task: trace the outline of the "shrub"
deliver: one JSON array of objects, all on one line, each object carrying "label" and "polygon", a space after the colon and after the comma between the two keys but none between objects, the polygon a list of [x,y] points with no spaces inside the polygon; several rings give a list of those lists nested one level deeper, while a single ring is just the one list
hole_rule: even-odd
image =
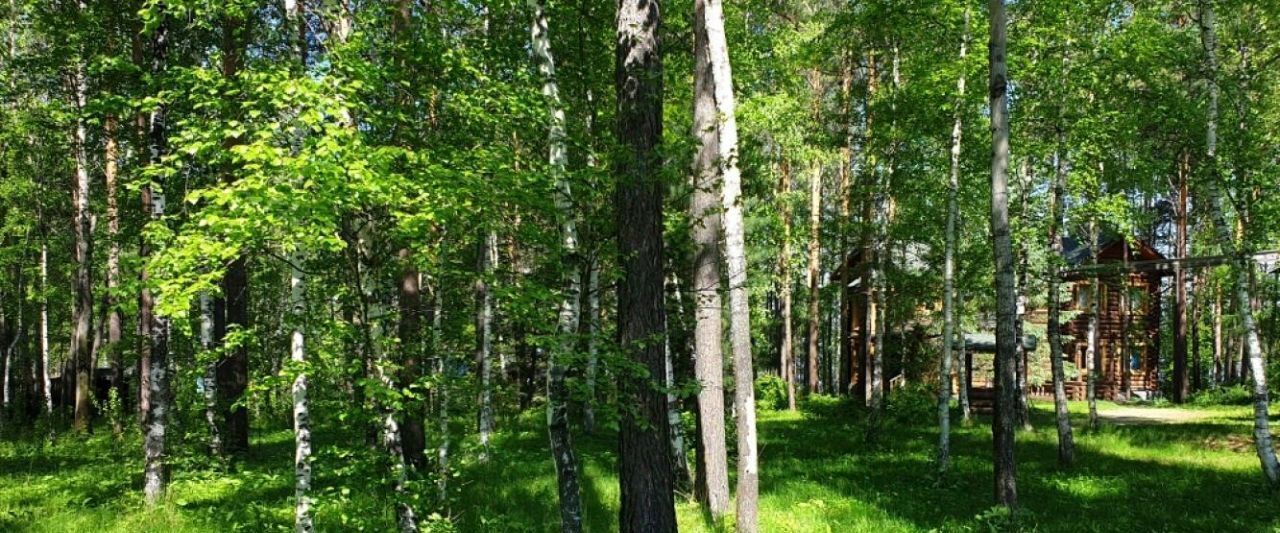
[{"label": "shrub", "polygon": [[1243,385],[1229,385],[1196,392],[1190,399],[1191,404],[1197,406],[1232,405],[1249,405],[1253,399],[1251,390]]},{"label": "shrub", "polygon": [[902,387],[892,390],[887,402],[887,411],[890,416],[900,421],[913,421],[928,418],[936,414],[938,406],[938,394],[933,386],[922,383],[913,383]]},{"label": "shrub", "polygon": [[770,374],[761,374],[755,381],[756,410],[761,411],[776,411],[787,408],[787,394],[786,383],[781,377]]}]

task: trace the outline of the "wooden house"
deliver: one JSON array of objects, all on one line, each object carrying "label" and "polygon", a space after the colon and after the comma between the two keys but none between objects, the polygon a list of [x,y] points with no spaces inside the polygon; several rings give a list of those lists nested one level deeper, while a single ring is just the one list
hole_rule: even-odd
[{"label": "wooden house", "polygon": [[1066,380],[1069,399],[1084,399],[1090,364],[1087,360],[1094,284],[1098,283],[1098,347],[1101,359],[1098,378],[1098,398],[1122,401],[1131,397],[1150,398],[1159,390],[1159,368],[1161,308],[1161,278],[1172,273],[1166,270],[1139,271],[1128,266],[1135,262],[1165,261],[1164,257],[1151,246],[1141,241],[1129,242],[1113,234],[1097,242],[1096,267],[1087,242],[1070,239],[1064,241],[1065,259],[1068,265],[1064,278],[1070,286],[1070,299],[1064,303],[1063,356],[1065,361],[1073,364],[1079,372],[1077,378]]}]

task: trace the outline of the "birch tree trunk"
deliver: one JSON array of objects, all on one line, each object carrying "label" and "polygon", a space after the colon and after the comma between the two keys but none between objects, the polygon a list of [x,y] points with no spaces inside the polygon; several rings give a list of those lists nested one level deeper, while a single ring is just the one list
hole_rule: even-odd
[{"label": "birch tree trunk", "polygon": [[724,400],[723,336],[720,258],[720,238],[723,221],[718,211],[723,183],[717,164],[719,144],[715,102],[715,83],[706,31],[706,0],[697,0],[695,4],[694,29],[695,48],[694,95],[694,135],[700,142],[693,169],[693,188],[690,204],[691,235],[694,242],[692,281],[695,301],[695,325],[694,329],[695,375],[700,387],[697,399],[700,419],[700,435],[704,478],[699,480],[706,492],[705,505],[713,520],[718,522],[728,512],[729,499]]},{"label": "birch tree trunk", "polygon": [[[707,57],[710,62],[716,112],[718,137],[716,167],[721,172],[723,192],[723,224],[725,235],[725,256],[729,287],[730,341],[733,358],[737,428],[738,470],[736,512],[736,530],[741,533],[755,532],[758,528],[758,457],[756,427],[753,362],[751,344],[744,215],[741,194],[741,175],[738,164],[738,132],[736,122],[736,104],[733,90],[732,71],[724,25],[723,0],[702,0]],[[811,338],[811,353],[815,347]]]},{"label": "birch tree trunk", "polygon": [[479,277],[476,282],[474,290],[477,302],[476,328],[477,344],[475,359],[478,375],[479,386],[478,397],[479,410],[478,415],[478,428],[481,447],[478,458],[480,462],[487,462],[489,457],[489,445],[493,424],[491,380],[492,368],[492,348],[493,300],[489,285],[492,280],[498,259],[497,236],[495,231],[489,229],[481,243],[479,258]]},{"label": "birch tree trunk", "polygon": [[1201,42],[1204,49],[1209,82],[1209,98],[1206,125],[1206,157],[1209,172],[1206,184],[1212,221],[1223,254],[1232,258],[1231,279],[1243,336],[1242,342],[1248,361],[1248,368],[1253,379],[1254,421],[1254,441],[1263,474],[1272,490],[1280,488],[1280,468],[1272,441],[1268,418],[1269,394],[1264,366],[1264,356],[1254,315],[1248,280],[1248,275],[1254,267],[1252,260],[1237,247],[1227,221],[1220,181],[1225,179],[1218,168],[1217,143],[1218,103],[1219,98],[1217,42],[1213,5],[1210,0],[1199,0]]},{"label": "birch tree trunk", "polygon": [[579,485],[578,461],[573,448],[568,413],[565,358],[573,352],[573,336],[579,321],[581,285],[578,266],[581,262],[572,192],[566,175],[567,149],[564,112],[561,105],[550,38],[545,0],[529,0],[535,12],[531,30],[532,48],[543,80],[542,93],[546,101],[550,118],[548,135],[549,167],[554,181],[556,209],[558,213],[562,256],[566,265],[561,269],[560,284],[564,287],[559,312],[557,349],[549,354],[547,376],[547,416],[551,449],[556,468],[562,533],[582,531],[582,509]]},{"label": "birch tree trunk", "polygon": [[[217,361],[211,361],[206,364],[204,375],[200,378],[205,411],[205,419],[209,433],[209,448],[211,457],[222,459],[222,446],[217,414],[216,375]],[[199,333],[201,350],[207,355],[214,349],[214,312],[212,298],[209,294],[201,294],[199,298],[200,316],[200,329]]]},{"label": "birch tree trunk", "polygon": [[[396,385],[388,369],[389,362],[384,349],[384,324],[387,315],[385,303],[381,300],[381,296],[390,292],[377,278],[377,268],[365,262],[373,258],[374,250],[373,236],[376,232],[374,221],[366,221],[360,228],[358,236],[359,269],[366,280],[361,286],[366,309],[362,320],[366,338],[366,350],[373,355],[373,375],[384,388],[393,389]],[[382,420],[381,434],[383,450],[387,453],[392,465],[392,488],[395,495],[398,527],[402,533],[410,533],[418,531],[417,520],[413,508],[408,502],[406,492],[407,472],[397,409],[386,402],[378,402]]]},{"label": "birch tree trunk", "polygon": [[450,359],[446,353],[442,351],[440,344],[443,316],[442,293],[443,287],[437,284],[433,297],[431,350],[435,357],[436,371],[440,384],[437,393],[437,411],[436,415],[440,439],[437,451],[437,496],[447,512],[448,508],[448,480],[451,476],[450,455],[450,446],[449,409],[451,378],[449,364]]},{"label": "birch tree trunk", "polygon": [[625,357],[646,371],[648,378],[620,378],[622,401],[635,409],[624,409],[620,427],[619,463],[621,498],[619,528],[622,533],[674,532],[676,528],[665,395],[657,388],[657,378],[665,372],[663,346],[657,341],[665,335],[663,272],[665,263],[662,230],[664,186],[658,177],[661,170],[662,113],[663,95],[660,38],[661,14],[658,0],[619,0],[617,12],[615,42],[618,156],[615,167],[619,181],[614,195],[619,261],[623,274],[618,286],[618,337]]},{"label": "birch tree trunk", "polygon": [[41,239],[39,264],[40,276],[39,357],[39,376],[42,399],[42,406],[45,414],[53,414],[53,406],[52,389],[49,369],[50,359],[48,296],[48,242],[47,232],[41,223]]},{"label": "birch tree trunk", "polygon": [[995,260],[995,281],[997,297],[997,352],[995,358],[996,387],[995,416],[993,421],[995,496],[997,503],[1010,509],[1017,508],[1016,467],[1014,452],[1016,404],[1016,362],[1018,341],[1015,337],[1016,301],[1014,271],[1008,212],[1007,176],[1009,161],[1008,85],[1006,59],[1006,20],[1003,0],[990,0],[988,4],[990,16],[990,33],[989,52],[990,74],[989,95],[991,114],[993,151],[991,168],[992,178],[991,228]]},{"label": "birch tree trunk", "polygon": [[598,343],[596,338],[600,322],[599,272],[600,268],[597,260],[593,258],[586,266],[587,276],[587,308],[586,312],[587,362],[585,374],[587,393],[587,399],[584,406],[584,430],[589,434],[594,434],[596,425],[594,406],[597,400],[596,395],[598,376]]},{"label": "birch tree trunk", "polygon": [[956,363],[958,368],[957,373],[960,378],[958,403],[961,411],[963,425],[968,426],[971,422],[971,413],[969,393],[972,383],[964,336],[963,319],[964,309],[963,294],[956,292],[955,297],[955,310],[953,318],[954,323],[953,328],[956,341],[957,353]]},{"label": "birch tree trunk", "polygon": [[1074,461],[1074,440],[1068,412],[1061,332],[1060,261],[1063,256],[1063,239],[1065,188],[1067,172],[1065,133],[1059,128],[1058,137],[1058,148],[1054,158],[1055,165],[1051,201],[1048,233],[1051,249],[1048,278],[1048,317],[1047,332],[1050,350],[1050,362],[1054,393],[1055,414],[1058,438],[1058,464],[1063,467],[1070,467]]},{"label": "birch tree trunk", "polygon": [[[141,302],[139,311],[142,334],[144,339],[142,357],[149,372],[149,404],[146,416],[144,486],[144,499],[148,506],[156,506],[164,496],[167,484],[166,451],[166,434],[169,403],[168,384],[168,319],[154,313],[155,300],[149,287],[150,271],[144,267],[142,274]],[[150,165],[159,165],[167,151],[167,103],[161,101],[151,113],[148,124],[149,160]],[[159,4],[159,23],[152,31],[152,76],[163,76],[167,68],[168,44],[168,14],[163,4]],[[162,223],[165,212],[165,196],[156,183],[148,182],[142,187],[142,206],[145,214],[155,223]],[[139,256],[144,260],[152,254],[150,244],[144,238]]]},{"label": "birch tree trunk", "polygon": [[[71,355],[76,372],[75,406],[74,427],[77,432],[89,430],[92,414],[92,374],[91,361],[93,328],[92,265],[93,240],[89,202],[90,184],[86,149],[87,139],[85,112],[87,84],[85,70],[82,59],[77,58],[74,72],[72,76],[73,104],[76,114],[72,146],[75,171],[75,185],[73,191],[74,258],[76,266],[74,281],[73,330],[71,341]],[[86,9],[85,1],[79,1],[79,10],[83,13]]]},{"label": "birch tree trunk", "polygon": [[296,374],[291,387],[293,420],[295,441],[295,532],[308,533],[315,530],[311,515],[311,500],[310,495],[312,480],[311,455],[311,426],[307,396],[307,376],[305,334],[306,303],[304,274],[299,265],[301,257],[296,254],[291,259],[290,285],[291,331],[290,358]]},{"label": "birch tree trunk", "polygon": [[947,187],[947,211],[943,276],[943,351],[940,363],[940,381],[938,405],[939,423],[939,443],[937,465],[940,474],[946,474],[950,465],[950,397],[953,384],[951,379],[954,342],[954,300],[955,254],[957,239],[956,228],[959,215],[958,198],[960,166],[962,143],[964,99],[966,86],[965,67],[969,37],[970,12],[967,6],[964,11],[963,30],[959,53],[960,74],[958,78],[950,152],[950,172]]}]

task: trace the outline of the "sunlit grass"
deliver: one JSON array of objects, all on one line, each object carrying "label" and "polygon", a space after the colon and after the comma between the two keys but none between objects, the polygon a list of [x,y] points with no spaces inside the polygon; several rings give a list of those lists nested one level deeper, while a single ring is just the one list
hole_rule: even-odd
[{"label": "sunlit grass", "polygon": [[[1072,404],[1077,446],[1077,466],[1063,470],[1056,465],[1056,434],[1048,404],[1036,404],[1035,430],[1018,433],[1019,487],[1026,529],[1041,531],[1274,531],[1280,527],[1280,499],[1265,492],[1249,436],[1252,423],[1248,407],[1204,409],[1206,416],[1180,425],[1106,425],[1097,432],[1084,431],[1086,406]],[[933,463],[937,436],[932,413],[890,412],[874,445],[868,442],[864,415],[849,403],[826,400],[809,405],[805,412],[760,413],[761,492],[760,513],[762,531],[987,531],[995,522],[983,516],[991,506],[990,429],[985,418],[955,428],[952,469],[940,479]],[[107,434],[84,438],[64,436],[44,446],[34,439],[0,443],[0,531],[47,532],[289,531],[292,525],[292,437],[287,429],[257,429],[251,457],[229,473],[205,457],[195,437],[173,457],[175,469],[168,501],[154,510],[144,510],[140,496],[141,442],[135,434],[118,441]],[[558,522],[554,473],[540,413],[508,420],[494,442],[492,458],[486,465],[474,461],[474,441],[458,441],[453,493],[447,508],[436,503],[431,480],[417,482],[419,514],[450,516],[460,531],[554,531]],[[321,426],[316,438],[316,522],[322,531],[387,530],[395,526],[382,465],[351,429]],[[584,521],[589,531],[616,530],[619,495],[616,474],[616,433],[579,434],[575,444],[582,461]],[[683,531],[704,532],[733,530],[731,524],[712,524],[697,503],[681,496],[676,511]]]}]

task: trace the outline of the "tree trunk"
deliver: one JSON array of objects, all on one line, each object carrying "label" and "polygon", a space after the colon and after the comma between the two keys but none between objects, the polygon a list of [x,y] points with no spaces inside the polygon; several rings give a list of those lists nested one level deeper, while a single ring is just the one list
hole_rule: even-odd
[{"label": "tree trunk", "polygon": [[966,84],[964,65],[969,41],[970,12],[967,6],[964,11],[963,31],[959,52],[960,74],[957,81],[957,91],[951,140],[950,157],[950,172],[947,187],[947,211],[943,274],[943,350],[940,363],[938,411],[939,415],[939,444],[937,460],[939,473],[944,475],[950,467],[950,397],[953,384],[951,379],[954,342],[954,303],[955,253],[957,241],[957,221],[959,217],[958,198],[963,126],[964,99]]},{"label": "tree trunk", "polygon": [[477,345],[475,359],[479,382],[478,401],[478,428],[481,447],[478,458],[482,462],[487,462],[489,457],[489,446],[493,425],[491,380],[492,368],[492,348],[493,300],[489,285],[492,281],[498,258],[496,231],[488,230],[481,242],[479,254],[478,276],[474,288],[477,303],[476,326]]},{"label": "tree trunk", "polygon": [[1209,170],[1206,182],[1211,216],[1223,254],[1232,258],[1231,275],[1243,336],[1242,342],[1248,359],[1250,373],[1253,377],[1254,423],[1255,446],[1264,476],[1272,490],[1280,488],[1280,468],[1272,442],[1268,417],[1269,394],[1264,366],[1264,357],[1251,303],[1248,280],[1248,275],[1254,268],[1253,261],[1237,247],[1226,218],[1220,182],[1223,178],[1218,167],[1217,152],[1217,132],[1219,91],[1218,79],[1217,38],[1212,3],[1207,0],[1200,0],[1200,32],[1203,47],[1205,51],[1209,85],[1209,98],[1207,115],[1206,160]]},{"label": "tree trunk", "polygon": [[1068,167],[1065,155],[1067,149],[1065,135],[1060,126],[1058,133],[1058,146],[1054,159],[1055,164],[1048,233],[1051,249],[1048,278],[1048,315],[1047,334],[1049,338],[1051,371],[1053,384],[1056,423],[1058,438],[1058,464],[1063,467],[1070,467],[1074,461],[1074,440],[1070,423],[1065,385],[1065,376],[1061,330],[1060,271],[1060,262],[1063,256],[1062,228],[1065,224],[1064,219],[1065,189]]},{"label": "tree trunk", "polygon": [[[164,496],[167,484],[166,459],[166,436],[168,412],[168,338],[169,320],[154,313],[155,300],[148,285],[151,275],[145,267],[142,272],[143,285],[139,310],[142,333],[144,339],[142,357],[149,372],[149,404],[146,416],[144,487],[144,497],[148,506],[156,506]],[[152,112],[149,119],[148,136],[150,151],[149,164],[160,165],[167,151],[167,103],[161,102]],[[160,3],[159,24],[152,31],[152,76],[162,76],[167,68],[168,42],[168,29],[167,12]],[[145,214],[155,223],[162,223],[165,212],[165,196],[155,190],[157,183],[144,183],[142,190],[142,206]],[[140,255],[144,263],[151,254],[151,246],[144,238]]]},{"label": "tree trunk", "polygon": [[691,235],[694,243],[692,279],[695,303],[694,349],[695,353],[695,376],[700,386],[697,398],[704,477],[698,480],[706,492],[705,506],[714,521],[720,521],[729,510],[728,468],[726,445],[724,394],[723,337],[720,256],[720,240],[722,221],[718,211],[723,183],[717,164],[719,145],[715,101],[715,83],[706,31],[706,0],[696,0],[695,7],[694,135],[700,142],[693,169],[693,189],[690,202]]},{"label": "tree trunk", "polygon": [[448,512],[448,480],[451,476],[450,455],[449,405],[451,380],[448,355],[441,349],[440,340],[442,335],[443,307],[443,286],[438,283],[433,295],[432,314],[432,323],[431,350],[435,358],[435,371],[441,382],[436,392],[437,402],[437,411],[436,416],[440,438],[437,454],[437,497]]},{"label": "tree trunk", "polygon": [[656,341],[665,335],[664,287],[663,282],[664,250],[662,235],[664,185],[659,177],[663,168],[659,149],[662,137],[662,66],[659,38],[661,19],[658,0],[620,0],[618,4],[616,40],[617,135],[622,147],[616,164],[618,183],[615,194],[615,212],[620,264],[623,274],[618,286],[618,332],[623,353],[648,375],[621,378],[622,402],[634,409],[624,409],[621,418],[619,457],[621,500],[619,527],[623,533],[643,532],[656,533],[676,530],[665,395],[658,388],[657,378],[665,373],[663,345]]},{"label": "tree trunk", "polygon": [[41,237],[39,267],[40,273],[39,360],[39,385],[44,413],[52,415],[53,411],[53,393],[49,370],[50,360],[49,325],[48,298],[49,289],[48,284],[48,240],[47,231],[44,227],[41,220]]},{"label": "tree trunk", "polygon": [[398,334],[402,356],[399,385],[402,390],[415,392],[404,402],[402,431],[405,460],[410,466],[420,469],[426,466],[425,452],[426,442],[424,423],[425,413],[422,403],[415,399],[421,372],[421,292],[419,284],[419,273],[409,248],[402,248],[399,252],[401,271],[398,299],[399,315]]},{"label": "tree trunk", "polygon": [[598,343],[597,338],[600,322],[600,291],[599,278],[600,268],[598,260],[593,258],[585,267],[587,274],[587,297],[586,324],[587,346],[587,364],[585,374],[587,397],[584,407],[584,430],[589,434],[593,434],[596,428],[595,411],[596,396],[598,377]]},{"label": "tree trunk", "polygon": [[[90,207],[90,181],[88,172],[86,120],[84,116],[87,95],[85,69],[81,59],[77,59],[72,81],[73,89],[73,106],[76,112],[74,134],[72,145],[75,167],[75,185],[73,192],[74,259],[76,266],[74,282],[73,321],[73,332],[71,340],[71,355],[76,373],[74,428],[78,431],[88,431],[93,413],[91,353],[93,329],[92,265],[93,235]],[[83,0],[79,5],[82,12],[86,9]]]},{"label": "tree trunk", "polygon": [[703,17],[708,59],[710,63],[718,127],[716,167],[722,175],[726,269],[729,284],[730,342],[733,358],[737,428],[738,470],[736,512],[736,530],[741,533],[755,532],[758,528],[758,458],[755,413],[754,374],[751,343],[744,216],[741,195],[741,176],[739,168],[738,130],[736,123],[736,104],[733,91],[732,72],[724,24],[723,0],[704,0]]},{"label": "tree trunk", "polygon": [[953,330],[955,335],[957,351],[957,372],[960,376],[959,395],[958,401],[961,412],[963,425],[968,426],[971,422],[971,410],[969,392],[972,386],[972,379],[971,366],[964,340],[963,318],[964,311],[963,294],[957,293],[955,297],[955,309]]},{"label": "tree trunk", "polygon": [[306,315],[304,275],[297,263],[301,261],[301,257],[295,255],[291,261],[290,292],[291,316],[293,321],[291,334],[290,355],[296,374],[291,388],[295,443],[295,530],[299,533],[306,533],[314,530],[310,509],[311,501],[309,495],[312,481],[311,458],[311,426],[307,396],[307,374],[304,324]]},{"label": "tree trunk", "polygon": [[[247,453],[249,446],[249,422],[247,408],[241,402],[248,384],[248,343],[241,343],[234,348],[226,352],[218,363],[218,368],[215,376],[220,416],[223,427],[221,431],[225,453],[238,456]],[[242,255],[231,262],[222,280],[224,316],[215,318],[226,319],[222,327],[214,327],[219,331],[243,331],[249,328],[247,259]],[[222,77],[228,81],[237,77],[240,68],[245,29],[243,20],[227,16],[222,21]],[[224,181],[235,180],[235,173],[229,172],[224,175]],[[225,344],[225,336],[214,341],[219,344]],[[237,141],[227,141],[228,148]]]},{"label": "tree trunk", "polygon": [[[1174,338],[1173,355],[1172,398],[1175,403],[1184,403],[1189,395],[1189,382],[1187,368],[1187,309],[1186,272],[1178,261],[1174,266],[1174,283],[1175,306],[1172,319]],[[1175,256],[1180,259],[1187,257],[1188,247],[1187,232],[1188,182],[1185,154],[1178,164],[1178,195],[1176,217],[1177,234],[1175,244]]]},{"label": "tree trunk", "polygon": [[782,222],[783,232],[778,259],[779,279],[779,288],[781,303],[782,337],[780,341],[780,373],[786,385],[788,409],[792,412],[796,410],[794,347],[794,337],[792,316],[793,312],[793,289],[790,264],[790,246],[792,225],[789,195],[792,186],[791,181],[790,166],[784,155],[780,163],[779,204],[779,216]]},{"label": "tree trunk", "polygon": [[694,374],[698,381],[698,411],[705,477],[699,480],[708,496],[705,504],[713,520],[721,520],[728,511],[731,496],[728,492],[728,463],[724,430],[724,406],[723,303],[721,299],[721,236],[723,220],[719,216],[723,179],[717,167],[719,152],[718,122],[716,116],[716,82],[709,57],[707,29],[707,0],[698,0],[694,5],[694,137],[699,139],[699,149],[694,158],[694,190],[690,195],[689,216],[692,224],[691,233],[694,246]]},{"label": "tree trunk", "polygon": [[[205,410],[205,419],[209,432],[209,447],[210,455],[221,460],[223,450],[217,415],[216,375],[217,365],[216,361],[212,361],[206,364],[204,373],[201,378],[202,394]],[[209,294],[201,294],[199,298],[200,316],[200,348],[204,355],[210,354],[214,347],[214,312],[212,298]]]},{"label": "tree trunk", "polygon": [[563,291],[559,314],[557,349],[553,350],[548,359],[547,382],[547,416],[551,450],[556,467],[561,526],[563,533],[582,531],[582,508],[579,484],[578,461],[573,448],[568,413],[568,390],[565,379],[567,369],[564,361],[573,351],[573,338],[579,321],[581,288],[579,269],[581,262],[572,192],[566,175],[567,149],[564,113],[560,99],[550,38],[545,0],[530,0],[535,13],[531,29],[531,38],[534,55],[543,79],[542,92],[547,104],[550,117],[548,136],[549,166],[555,186],[555,202],[559,220],[561,252],[564,263],[559,281]]},{"label": "tree trunk", "polygon": [[[1029,307],[1030,300],[1027,295],[1027,290],[1029,263],[1029,246],[1025,239],[1019,239],[1017,255],[1018,263],[1016,270],[1016,306],[1015,337],[1017,344],[1017,416],[1018,422],[1024,431],[1031,431],[1033,427],[1031,422],[1028,398],[1028,351],[1024,343],[1025,315]],[[1019,173],[1020,179],[1019,194],[1020,198],[1019,225],[1025,227],[1027,222],[1029,192],[1032,184],[1029,159],[1023,159]]]},{"label": "tree trunk", "polygon": [[991,227],[995,260],[995,281],[997,297],[997,351],[995,359],[996,386],[995,415],[993,423],[995,496],[997,503],[1011,509],[1017,507],[1016,468],[1014,453],[1016,402],[1016,362],[1018,341],[1015,337],[1016,301],[1014,272],[1008,213],[1007,177],[1009,161],[1009,135],[1007,85],[1005,8],[1002,0],[989,0],[990,21],[989,53],[990,73],[989,95],[991,112],[993,152],[991,169],[992,185]]},{"label": "tree trunk", "polygon": [[808,286],[808,322],[807,335],[808,339],[807,380],[807,392],[812,395],[822,392],[819,379],[819,358],[818,349],[819,345],[820,259],[821,244],[820,239],[821,222],[822,176],[822,165],[816,162],[809,183],[810,200],[809,207],[810,236],[808,246],[807,282]]},{"label": "tree trunk", "polygon": [[[1086,392],[1089,415],[1089,427],[1094,430],[1098,429],[1100,425],[1097,409],[1097,400],[1099,381],[1103,371],[1100,364],[1101,360],[1100,341],[1100,301],[1102,293],[1102,279],[1095,273],[1089,286],[1090,296],[1087,338],[1086,367],[1087,377]],[[1095,267],[1098,263],[1098,242],[1100,237],[1096,215],[1091,215],[1088,235],[1089,243],[1088,247],[1091,265]]]},{"label": "tree trunk", "polygon": [[[107,342],[105,347],[110,361],[113,386],[116,391],[118,401],[124,402],[126,388],[124,384],[122,339],[123,315],[120,309],[118,295],[120,280],[120,222],[118,200],[118,166],[119,154],[117,141],[118,119],[113,115],[108,115],[104,122],[105,147],[104,152],[104,166],[105,186],[107,198],[108,252],[106,265],[107,291],[105,303],[107,310]],[[117,416],[113,424],[113,433],[120,436],[123,432],[123,416]]]}]

